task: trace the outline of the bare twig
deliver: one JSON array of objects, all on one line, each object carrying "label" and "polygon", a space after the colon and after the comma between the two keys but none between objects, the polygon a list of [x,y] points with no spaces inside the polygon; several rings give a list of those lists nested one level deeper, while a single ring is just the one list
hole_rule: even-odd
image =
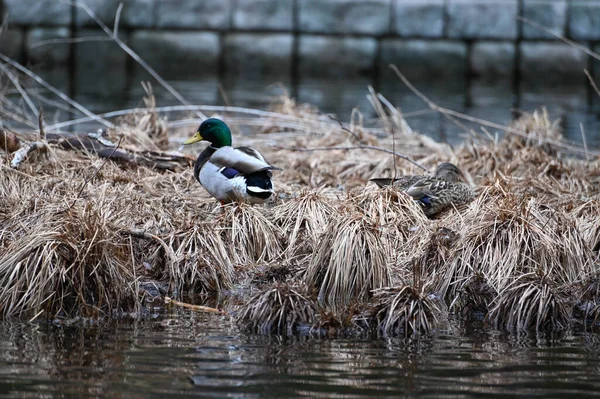
[{"label": "bare twig", "polygon": [[71,204],[70,206],[69,206],[65,209],[59,212],[59,213],[63,213],[68,211],[68,210],[72,209],[76,202],[80,197],[83,191],[87,184],[97,176],[99,172],[102,168],[108,161],[114,153],[119,147],[121,143],[123,136],[121,135],[117,144],[113,149],[110,155],[105,159],[101,165],[95,172],[91,177],[85,180],[75,198]]},{"label": "bare twig", "polygon": [[59,38],[40,41],[32,44],[29,48],[35,48],[44,46],[48,45],[59,44],[68,44],[89,42],[100,41],[109,41],[113,40],[104,36],[97,37],[89,36],[91,37],[67,38]]},{"label": "bare twig", "polygon": [[174,300],[173,299],[169,297],[165,297],[165,303],[170,304],[172,304],[181,307],[187,308],[193,310],[219,314],[226,315],[227,315],[227,313],[221,309],[203,306],[199,305],[195,305],[187,303]]},{"label": "bare twig", "polygon": [[588,70],[586,69],[584,69],[584,73],[585,73],[593,88],[600,98],[600,90],[595,81]]},{"label": "bare twig", "polygon": [[361,146],[339,147],[329,147],[307,148],[295,148],[272,145],[273,148],[297,152],[310,152],[323,151],[346,150],[372,150],[384,152],[395,156],[405,160],[418,167],[423,170],[428,171],[428,169],[414,160],[407,156],[388,149],[383,148],[374,146]]},{"label": "bare twig", "polygon": [[585,154],[586,161],[589,161],[588,151],[587,140],[585,130],[583,125],[584,124],[580,122],[580,125],[579,123],[581,133],[583,146],[584,146]]},{"label": "bare twig", "polygon": [[118,39],[118,32],[120,20],[121,15],[124,4],[121,2],[118,7],[116,12],[114,25],[113,32],[113,37],[114,39]]},{"label": "bare twig", "polygon": [[[188,101],[167,82],[149,65],[134,51],[117,36],[116,33],[118,28],[115,24],[115,31],[109,29],[86,4],[75,1],[69,3],[75,6],[83,9],[98,25],[104,32],[114,40],[116,44],[120,46],[123,50],[139,64],[173,96],[184,105],[191,105]],[[207,118],[204,114],[199,111],[195,111],[198,117],[203,120]],[[117,11],[119,15],[122,7],[122,3]],[[119,22],[116,19],[115,23]]]},{"label": "bare twig", "polygon": [[65,101],[91,119],[111,128],[115,126],[113,124],[97,116],[80,104],[70,98],[50,84],[45,81],[36,74],[0,52],[0,60],[14,67],[27,75],[44,87]]},{"label": "bare twig", "polygon": [[[391,124],[392,145],[392,150],[395,154],[396,146],[395,133],[394,124]],[[393,181],[395,181],[397,177],[397,164],[396,157],[393,157],[393,164],[394,168]]]},{"label": "bare twig", "polygon": [[43,125],[43,110],[41,107],[38,114],[39,139],[42,142],[46,140],[46,136]]},{"label": "bare twig", "polygon": [[332,120],[338,123],[341,129],[346,132],[353,136],[360,144],[364,144],[364,143],[356,133],[345,127],[341,121],[333,116],[334,115],[327,114],[327,117]]},{"label": "bare twig", "polygon": [[[227,113],[237,113],[277,119],[293,122],[297,121],[296,117],[290,115],[279,113],[240,107],[205,105],[177,105],[175,106],[167,106],[152,108],[134,108],[114,111],[98,114],[98,117],[109,118],[132,114],[145,111],[168,112],[191,111],[220,112]],[[88,117],[62,122],[52,125],[46,127],[47,130],[55,130],[91,121],[95,119]],[[313,122],[324,122],[318,116]],[[305,118],[310,119],[307,115]]]},{"label": "bare twig", "polygon": [[542,31],[580,50],[584,52],[595,59],[600,60],[600,55],[590,50],[586,47],[576,42],[569,39],[562,35],[555,33],[549,29],[525,17],[521,16],[517,16],[517,19]]},{"label": "bare twig", "polygon": [[32,112],[34,116],[37,116],[37,110],[33,102],[26,91],[22,87],[17,76],[12,73],[4,64],[0,64],[0,68],[13,84]]},{"label": "bare twig", "polygon": [[[439,106],[421,92],[401,73],[395,65],[391,64],[389,66],[409,89],[424,101],[432,109],[445,115],[449,115],[461,119],[465,120],[485,126],[497,129],[526,138],[530,137],[527,133],[510,127],[480,119]],[[561,148],[575,152],[581,153],[585,153],[584,149],[578,146],[561,141],[543,138],[539,138],[538,140],[555,146]],[[600,151],[588,151],[589,155],[600,156]]]}]

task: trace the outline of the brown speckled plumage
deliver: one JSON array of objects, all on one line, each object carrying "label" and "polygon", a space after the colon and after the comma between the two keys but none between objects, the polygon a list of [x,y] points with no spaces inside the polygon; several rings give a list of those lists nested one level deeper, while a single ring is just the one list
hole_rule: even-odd
[{"label": "brown speckled plumage", "polygon": [[462,172],[454,165],[450,163],[441,163],[432,177],[420,176],[405,176],[395,179],[373,179],[373,181],[381,187],[391,184],[413,198],[421,205],[426,216],[430,217],[452,206],[458,206],[468,203],[474,199],[474,191],[466,184],[461,181]]}]

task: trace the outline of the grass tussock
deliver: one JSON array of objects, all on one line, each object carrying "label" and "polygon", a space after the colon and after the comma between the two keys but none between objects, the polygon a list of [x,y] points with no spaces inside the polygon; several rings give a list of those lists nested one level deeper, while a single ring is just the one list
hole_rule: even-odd
[{"label": "grass tussock", "polygon": [[13,224],[13,236],[0,257],[0,311],[4,317],[44,313],[49,317],[83,314],[90,316],[97,316],[117,309],[121,306],[127,307],[124,302],[135,303],[136,293],[133,284],[133,272],[129,262],[130,255],[127,247],[110,227],[105,216],[86,206],[60,214],[37,215],[34,222],[23,221]]},{"label": "grass tussock", "polygon": [[422,334],[429,334],[436,328],[446,312],[444,303],[437,299],[435,294],[426,291],[426,287],[420,289],[407,285],[397,287],[385,288],[374,291],[374,301],[376,304],[376,311],[375,315],[378,331],[385,336],[407,336]]},{"label": "grass tussock", "polygon": [[369,221],[361,211],[349,209],[345,212],[341,213],[330,223],[317,246],[306,271],[306,285],[317,290],[319,298],[327,303],[334,304],[347,303],[351,300],[365,300],[369,298],[373,289],[388,286],[391,281],[388,255],[380,226]]},{"label": "grass tussock", "polygon": [[496,325],[511,330],[535,329],[537,331],[547,329],[551,330],[564,329],[569,325],[571,314],[568,302],[568,294],[553,280],[547,276],[542,276],[531,273],[522,275],[506,288],[495,298],[494,303],[489,315],[490,320]]},{"label": "grass tussock", "polygon": [[274,220],[286,237],[286,257],[310,253],[317,243],[325,229],[329,221],[336,212],[334,203],[334,199],[319,191],[303,192],[278,206],[274,212]]},{"label": "grass tussock", "polygon": [[301,330],[309,332],[312,327],[317,324],[318,308],[315,302],[299,287],[286,284],[277,284],[260,292],[251,297],[239,310],[236,322],[245,329],[266,334],[292,334]]}]

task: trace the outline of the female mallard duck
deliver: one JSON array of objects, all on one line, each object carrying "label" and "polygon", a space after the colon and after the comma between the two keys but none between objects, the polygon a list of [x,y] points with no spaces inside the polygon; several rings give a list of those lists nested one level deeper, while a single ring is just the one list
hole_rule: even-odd
[{"label": "female mallard duck", "polygon": [[468,203],[473,200],[474,194],[470,187],[461,181],[462,173],[458,167],[451,163],[442,163],[438,167],[432,177],[420,176],[405,176],[395,179],[371,179],[380,187],[392,185],[410,196],[421,205],[426,216],[430,217],[442,211],[451,206],[456,206]]},{"label": "female mallard duck", "polygon": [[223,204],[233,202],[246,202],[252,204],[263,203],[273,194],[272,169],[282,170],[267,163],[262,155],[255,149],[247,147],[232,148],[231,130],[222,120],[211,118],[202,122],[194,136],[184,142],[183,146],[205,140],[211,143],[198,157],[194,167],[194,176],[209,193]]}]

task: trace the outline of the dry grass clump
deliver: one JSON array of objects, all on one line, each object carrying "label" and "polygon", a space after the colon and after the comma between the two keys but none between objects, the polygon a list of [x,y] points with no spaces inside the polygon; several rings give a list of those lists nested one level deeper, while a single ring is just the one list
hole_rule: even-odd
[{"label": "dry grass clump", "polygon": [[136,292],[128,247],[116,235],[104,216],[90,207],[76,208],[61,214],[29,214],[29,219],[13,224],[12,228],[20,230],[1,253],[0,262],[0,313],[5,317],[44,312],[46,317],[83,315],[97,316],[105,310],[107,314],[127,302],[135,304]]},{"label": "dry grass clump", "polygon": [[376,319],[378,331],[385,336],[406,336],[431,333],[439,324],[442,317],[446,312],[444,303],[434,294],[428,291],[427,284],[420,289],[407,285],[397,287],[385,288],[375,290],[373,299],[376,304]]},{"label": "dry grass clump", "polygon": [[454,251],[456,244],[461,235],[446,227],[438,227],[435,231],[430,234],[427,245],[421,256],[414,260],[413,266],[414,270],[418,270],[421,277],[436,275],[437,271],[442,270],[446,270],[448,264],[454,257]]},{"label": "dry grass clump", "polygon": [[218,294],[224,290],[228,290],[233,287],[234,271],[230,256],[226,245],[219,234],[213,234],[214,225],[204,222],[193,226],[188,230],[181,232],[174,236],[176,250],[173,252],[177,263],[172,264],[168,275],[180,292],[191,292],[203,294]]},{"label": "dry grass clump", "polygon": [[586,275],[591,258],[584,241],[576,230],[575,223],[566,216],[558,213],[534,198],[521,197],[501,189],[497,191],[487,189],[463,216],[469,221],[468,228],[460,243],[460,250],[446,276],[446,281],[455,281],[467,278],[473,272],[482,273],[493,287],[501,291],[512,281],[512,277],[539,271],[545,274],[550,273],[562,283],[574,282]]},{"label": "dry grass clump", "polygon": [[362,301],[368,299],[371,294],[371,290],[387,286],[391,283],[391,276],[389,266],[389,251],[382,237],[382,231],[380,226],[372,222],[361,212],[355,209],[348,208],[341,211],[330,223],[316,248],[308,266],[305,279],[308,286],[317,290],[319,298],[329,304],[346,304],[353,300]]},{"label": "dry grass clump", "polygon": [[362,193],[351,199],[352,204],[356,206],[372,223],[392,231],[394,235],[401,239],[404,239],[411,235],[414,230],[428,224],[428,220],[419,206],[413,199],[398,190],[391,187],[380,189],[376,189],[373,187],[367,187]]},{"label": "dry grass clump", "polygon": [[535,329],[536,331],[544,329],[565,329],[570,323],[572,301],[569,300],[569,295],[561,289],[552,276],[529,273],[520,275],[497,296],[489,315],[490,320],[498,327],[513,330]]},{"label": "dry grass clump", "polygon": [[317,244],[320,236],[324,231],[329,221],[336,212],[332,199],[320,190],[303,192],[283,203],[274,210],[274,221],[286,237],[286,257],[310,253]]},{"label": "dry grass clump", "polygon": [[248,330],[255,331],[265,334],[292,334],[301,330],[308,331],[317,324],[318,308],[316,304],[304,291],[301,287],[284,284],[277,284],[260,292],[250,298],[239,310],[239,314],[236,319],[238,324]]},{"label": "dry grass clump", "polygon": [[222,235],[222,239],[233,262],[238,265],[249,265],[259,262],[269,262],[281,258],[283,252],[281,235],[280,231],[272,221],[272,217],[267,208],[250,206],[246,204],[232,204],[223,207],[221,212],[212,222],[214,226],[213,231]]}]

